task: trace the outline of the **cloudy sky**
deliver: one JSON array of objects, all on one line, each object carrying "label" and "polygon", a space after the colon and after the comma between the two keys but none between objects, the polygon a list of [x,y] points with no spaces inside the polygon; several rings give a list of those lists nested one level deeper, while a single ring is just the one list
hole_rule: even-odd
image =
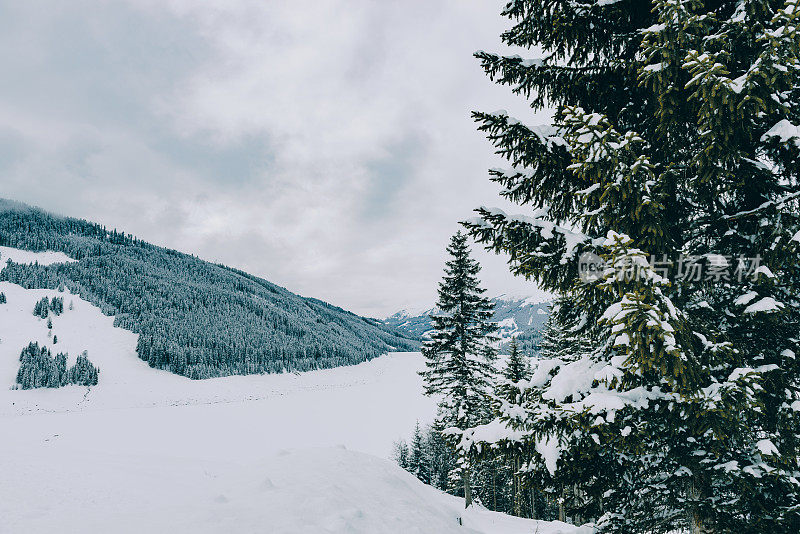
[{"label": "cloudy sky", "polygon": [[[483,204],[504,206],[485,169],[503,164],[469,118],[470,110],[506,109],[529,123],[546,122],[547,115],[534,116],[523,101],[487,80],[471,54],[477,49],[501,50],[498,36],[507,23],[499,14],[504,0],[238,0],[36,1],[0,0],[0,195],[122,229],[151,242],[245,269],[301,294],[317,297],[365,315],[382,316],[404,307],[432,303],[445,258],[444,245],[473,208]],[[503,259],[481,252],[484,283],[491,293],[536,294],[533,283],[510,277]]]}]

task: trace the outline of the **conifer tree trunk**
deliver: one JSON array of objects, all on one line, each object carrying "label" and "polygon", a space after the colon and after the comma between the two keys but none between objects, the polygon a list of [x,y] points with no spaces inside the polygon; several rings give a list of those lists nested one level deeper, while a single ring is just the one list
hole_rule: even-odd
[{"label": "conifer tree trunk", "polygon": [[472,505],[472,495],[470,479],[470,474],[468,469],[464,469],[462,472],[462,479],[464,491],[465,505],[465,509]]},{"label": "conifer tree trunk", "polygon": [[496,486],[497,472],[494,467],[492,470],[492,488],[493,510],[497,512],[497,497]]},{"label": "conifer tree trunk", "polygon": [[513,460],[512,494],[513,502],[513,515],[521,517],[522,515],[522,503],[520,487],[520,481],[518,473],[520,465],[519,457],[515,456]]},{"label": "conifer tree trunk", "polygon": [[[689,511],[689,516],[690,530],[691,534],[713,534],[717,531],[711,525],[710,519],[695,505]],[[705,486],[700,478],[696,476],[689,489],[689,496],[691,501],[696,501],[703,497],[707,497],[707,491],[702,491]]]}]

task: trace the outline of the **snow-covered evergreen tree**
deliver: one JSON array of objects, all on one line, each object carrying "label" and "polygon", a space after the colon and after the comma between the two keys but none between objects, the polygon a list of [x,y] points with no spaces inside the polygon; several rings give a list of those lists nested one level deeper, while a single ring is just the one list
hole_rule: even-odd
[{"label": "snow-covered evergreen tree", "polygon": [[409,448],[407,443],[403,440],[399,440],[394,444],[394,448],[393,459],[402,469],[409,470]]},{"label": "snow-covered evergreen tree", "polygon": [[[459,231],[452,238],[447,250],[452,258],[446,262],[445,275],[439,285],[437,306],[438,312],[431,317],[434,328],[422,349],[427,369],[421,373],[424,380],[426,393],[443,395],[440,405],[440,419],[445,426],[444,433],[454,444],[460,439],[460,433],[484,421],[489,412],[487,396],[494,372],[492,365],[496,355],[493,345],[496,326],[491,322],[492,306],[478,280],[480,265],[471,257],[466,235]],[[464,490],[466,506],[471,505],[470,465],[468,456],[460,456],[458,467]]]},{"label": "snow-covered evergreen tree", "polygon": [[429,463],[425,440],[423,433],[418,421],[416,423],[408,457],[408,470],[415,475],[418,479],[427,484],[430,484],[431,480],[430,468]]},{"label": "snow-covered evergreen tree", "polygon": [[501,374],[503,381],[499,383],[497,390],[502,394],[507,392],[509,400],[515,399],[518,395],[516,386],[528,377],[530,370],[530,365],[527,357],[519,349],[516,339],[512,339],[509,345],[509,355]]},{"label": "snow-covered evergreen tree", "polygon": [[63,297],[53,297],[50,302],[50,309],[55,315],[59,315],[63,313],[64,309],[63,302]]},{"label": "snow-covered evergreen tree", "polygon": [[33,315],[37,316],[43,319],[48,317],[50,304],[48,297],[44,297],[34,305]]},{"label": "snow-covered evergreen tree", "polygon": [[[800,531],[800,363],[797,358],[800,325],[800,73],[797,0],[703,2],[698,0],[610,1],[511,0],[503,12],[515,22],[502,38],[509,45],[543,51],[540,59],[477,53],[488,75],[530,99],[533,107],[555,106],[554,125],[532,128],[503,112],[474,114],[477,121],[512,167],[490,171],[508,200],[532,208],[527,215],[508,215],[500,209],[481,208],[468,225],[475,239],[497,252],[509,254],[512,270],[563,296],[576,314],[564,324],[578,345],[557,358],[540,360],[527,389],[525,414],[502,414],[507,434],[494,440],[524,440],[533,452],[527,467],[531,476],[569,499],[577,520],[597,519],[600,530],[618,532],[665,532],[686,528],[697,533]],[[579,271],[587,260],[600,263],[597,279],[579,281]]]},{"label": "snow-covered evergreen tree", "polygon": [[87,352],[85,351],[77,357],[76,362],[68,371],[68,383],[87,386],[97,385],[99,370],[89,361]]},{"label": "snow-covered evergreen tree", "polygon": [[54,358],[54,363],[58,379],[57,383],[61,386],[63,386],[69,383],[69,377],[67,369],[67,355],[64,353],[58,353]]},{"label": "snow-covered evergreen tree", "polygon": [[436,421],[433,425],[427,428],[425,432],[426,440],[426,447],[430,464],[431,484],[441,490],[447,491],[449,483],[449,476],[454,467],[456,460],[455,455],[451,447],[446,441],[442,432],[443,426],[441,421]]},{"label": "snow-covered evergreen tree", "polygon": [[[525,383],[530,374],[530,365],[528,359],[519,349],[516,339],[512,339],[509,346],[509,355],[508,359],[495,388],[496,402],[501,403],[497,412],[506,413],[516,409],[523,409],[523,400]],[[504,451],[510,467],[512,512],[515,516],[523,516],[525,494],[520,473],[524,456],[523,452],[517,447],[511,446]]]}]

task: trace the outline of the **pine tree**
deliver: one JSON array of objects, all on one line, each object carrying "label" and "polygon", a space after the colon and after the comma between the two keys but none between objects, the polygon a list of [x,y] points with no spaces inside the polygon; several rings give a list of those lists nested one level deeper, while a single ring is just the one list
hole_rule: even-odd
[{"label": "pine tree", "polygon": [[505,380],[505,384],[513,386],[523,381],[529,375],[530,369],[529,363],[527,357],[522,354],[517,343],[516,339],[512,339],[509,345],[509,356],[505,366],[501,374]]},{"label": "pine tree", "polygon": [[[480,270],[479,264],[471,257],[466,235],[459,231],[452,238],[447,250],[452,258],[446,262],[445,275],[439,286],[438,313],[430,317],[434,328],[422,349],[427,369],[421,373],[425,383],[425,391],[427,395],[439,394],[443,396],[440,406],[440,417],[446,427],[444,432],[450,442],[455,445],[459,441],[461,432],[482,422],[488,412],[488,403],[486,397],[493,374],[492,362],[496,356],[493,346],[495,326],[490,320],[492,315],[492,304],[483,295],[485,291],[481,286],[477,276]],[[466,506],[471,505],[470,466],[469,457],[460,456],[458,469],[463,487]]]},{"label": "pine tree", "polygon": [[394,459],[400,467],[406,470],[409,470],[409,448],[407,444],[404,440],[400,440],[395,443],[394,455]]},{"label": "pine tree", "polygon": [[586,329],[583,323],[585,316],[571,299],[562,296],[556,300],[542,332],[538,354],[540,359],[567,361],[572,360],[591,351],[592,343],[590,337],[586,335]]},{"label": "pine tree", "polygon": [[418,479],[427,484],[431,483],[430,469],[427,452],[425,448],[425,442],[423,434],[418,421],[416,422],[410,450],[408,464],[408,470],[415,475]]},{"label": "pine tree", "polygon": [[[557,0],[511,0],[503,11],[515,24],[502,36],[507,45],[543,50],[541,60],[477,52],[487,75],[531,100],[532,108],[555,107],[553,127],[530,127],[502,112],[473,114],[511,168],[489,171],[508,200],[531,208],[530,215],[510,215],[483,207],[468,225],[474,238],[497,252],[510,254],[512,272],[535,279],[542,288],[561,294],[576,311],[567,336],[552,336],[560,358],[538,361],[522,420],[503,417],[511,435],[528,437],[530,475],[570,501],[573,519],[597,519],[600,530],[627,533],[690,530],[694,533],[800,532],[800,417],[800,339],[800,103],[800,72],[797,0],[738,1],[564,2]],[[578,280],[585,258],[603,262],[596,280]]]},{"label": "pine tree", "polygon": [[56,315],[60,315],[63,311],[63,297],[53,297],[50,302],[50,310]]},{"label": "pine tree", "polygon": [[48,317],[50,304],[48,297],[44,297],[34,305],[33,315],[37,316],[43,319]]},{"label": "pine tree", "polygon": [[4,304],[7,303],[7,298],[4,292],[0,292],[0,304]]},{"label": "pine tree", "polygon": [[[522,355],[515,338],[509,343],[509,356],[506,364],[501,374],[501,378],[495,387],[495,393],[497,400],[500,404],[496,411],[500,413],[507,412],[522,407],[523,399],[524,381],[528,379],[530,374],[530,367],[526,356]],[[516,443],[502,451],[510,465],[511,485],[511,513],[517,516],[523,516],[524,494],[521,473],[523,454]]]},{"label": "pine tree", "polygon": [[59,386],[63,386],[67,384],[69,379],[67,371],[67,355],[64,353],[58,353],[55,358],[55,365],[57,373]]},{"label": "pine tree", "polygon": [[441,421],[436,421],[432,426],[426,429],[426,447],[429,456],[431,476],[431,484],[435,487],[443,491],[447,491],[449,484],[449,476],[455,465],[456,459],[453,450],[446,442],[442,433],[443,426]]},{"label": "pine tree", "polygon": [[76,362],[68,371],[68,383],[87,386],[97,385],[99,370],[90,362],[86,350],[82,354],[77,357]]}]

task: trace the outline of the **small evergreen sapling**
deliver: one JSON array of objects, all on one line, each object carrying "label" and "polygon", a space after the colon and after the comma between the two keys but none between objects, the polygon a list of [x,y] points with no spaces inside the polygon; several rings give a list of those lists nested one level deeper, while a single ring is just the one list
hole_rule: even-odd
[{"label": "small evergreen sapling", "polygon": [[405,440],[400,440],[395,443],[394,448],[394,459],[400,467],[406,470],[409,470],[409,448]]}]

